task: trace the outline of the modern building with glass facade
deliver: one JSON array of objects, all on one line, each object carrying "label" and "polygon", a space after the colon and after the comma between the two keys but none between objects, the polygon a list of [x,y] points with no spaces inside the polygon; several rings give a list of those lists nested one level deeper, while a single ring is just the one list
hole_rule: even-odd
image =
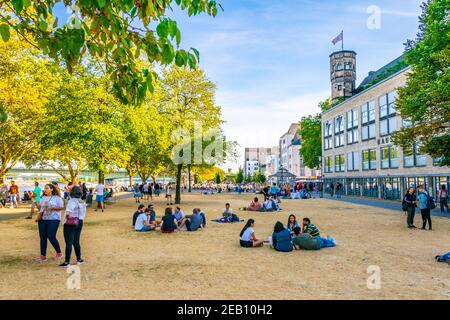
[{"label": "modern building with glass facade", "polygon": [[[369,197],[393,200],[400,200],[409,186],[416,187],[420,184],[424,184],[433,196],[437,197],[440,186],[445,185],[450,188],[450,167],[438,167],[435,161],[427,155],[418,153],[419,145],[414,146],[412,152],[406,152],[394,145],[391,140],[391,135],[401,127],[409,124],[403,121],[396,111],[397,89],[405,85],[410,68],[407,67],[374,84],[369,88],[349,97],[344,101],[323,113],[322,118],[323,141],[322,146],[322,161],[325,192],[330,192],[330,186],[339,182],[343,187],[342,192],[347,195]],[[340,93],[336,88],[354,87],[354,75],[343,76],[341,81],[353,83],[345,84],[336,84],[335,75],[335,70],[342,70],[342,65],[349,59],[341,53],[337,52],[331,55],[332,99],[336,101]],[[371,72],[363,82],[364,85],[383,74],[393,64],[391,63],[376,72]],[[356,71],[356,58],[353,63],[344,68],[350,73]]]}]

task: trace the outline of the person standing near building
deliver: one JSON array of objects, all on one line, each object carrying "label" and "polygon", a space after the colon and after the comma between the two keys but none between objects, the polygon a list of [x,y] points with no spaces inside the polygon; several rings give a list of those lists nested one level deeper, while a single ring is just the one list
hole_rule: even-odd
[{"label": "person standing near building", "polygon": [[104,211],[104,190],[105,186],[104,185],[100,180],[95,189],[96,191],[96,196],[97,208],[94,210],[97,211],[100,207],[102,210],[103,213]]},{"label": "person standing near building", "polygon": [[17,208],[18,206],[18,198],[20,197],[20,193],[18,185],[15,184],[15,181],[11,181],[11,185],[9,189],[10,208],[14,208],[14,204]]},{"label": "person standing near building", "polygon": [[408,228],[415,228],[414,223],[415,209],[417,205],[417,199],[415,193],[414,187],[410,187],[407,192],[403,200],[405,204],[406,208],[407,220],[407,224]]},{"label": "person standing near building", "polygon": [[444,208],[446,208],[447,213],[450,213],[449,207],[448,204],[448,199],[449,195],[445,185],[442,185],[439,194],[440,207],[441,213],[444,213]]},{"label": "person standing near building", "polygon": [[424,185],[419,185],[418,189],[419,193],[418,192],[419,200],[419,207],[421,211],[422,219],[423,223],[421,229],[424,230],[426,229],[427,221],[429,226],[429,230],[432,230],[432,225],[430,209],[428,206],[428,198],[430,197],[427,191],[425,190]]}]

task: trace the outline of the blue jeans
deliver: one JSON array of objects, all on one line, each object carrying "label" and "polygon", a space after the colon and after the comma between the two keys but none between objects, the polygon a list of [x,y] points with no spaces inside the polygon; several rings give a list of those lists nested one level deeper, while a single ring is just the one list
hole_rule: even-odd
[{"label": "blue jeans", "polygon": [[61,253],[60,245],[56,237],[60,222],[59,220],[42,220],[38,222],[38,227],[40,239],[40,248],[42,256],[46,256],[47,246],[47,238],[57,253]]},{"label": "blue jeans", "polygon": [[17,195],[15,194],[10,194],[10,206],[12,207],[13,205],[18,206],[17,197]]},{"label": "blue jeans", "polygon": [[146,232],[154,230],[153,228],[148,226],[144,226],[141,230],[138,230],[138,232]]},{"label": "blue jeans", "polygon": [[335,246],[334,242],[328,239],[320,237],[316,238],[318,239],[320,243],[320,247],[322,248],[331,247],[335,247]]}]

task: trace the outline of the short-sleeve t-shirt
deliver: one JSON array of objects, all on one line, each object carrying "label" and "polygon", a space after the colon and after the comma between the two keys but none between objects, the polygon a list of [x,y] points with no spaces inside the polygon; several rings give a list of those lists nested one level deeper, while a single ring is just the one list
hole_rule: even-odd
[{"label": "short-sleeve t-shirt", "polygon": [[35,195],[35,197],[34,197],[36,201],[36,202],[40,202],[41,198],[42,190],[41,188],[37,186],[38,187],[35,187],[33,191]]},{"label": "short-sleeve t-shirt", "polygon": [[152,222],[156,220],[156,215],[155,211],[150,211],[149,221]]},{"label": "short-sleeve t-shirt", "polygon": [[225,208],[223,210],[223,215],[224,213],[225,217],[231,217],[233,213],[233,211],[230,207],[228,210]]},{"label": "short-sleeve t-shirt", "polygon": [[163,230],[161,231],[173,231],[177,229],[177,227],[174,222],[174,216],[172,215],[167,215],[162,218],[163,225],[161,229]]},{"label": "short-sleeve t-shirt", "polygon": [[177,212],[172,213],[174,214],[173,215],[177,221],[179,221],[183,218],[184,214],[181,210],[177,213]]},{"label": "short-sleeve t-shirt", "polygon": [[145,223],[147,220],[148,219],[146,214],[144,213],[142,213],[137,217],[135,225],[135,230],[141,230],[145,225]]},{"label": "short-sleeve t-shirt", "polygon": [[251,227],[250,227],[246,229],[243,234],[240,238],[240,240],[245,241],[252,241],[252,238],[251,237],[254,232],[254,229]]},{"label": "short-sleeve t-shirt", "polygon": [[[43,212],[46,201],[47,202],[49,207],[64,207],[64,203],[62,198],[58,196],[43,196],[41,199],[40,203],[41,211]],[[61,213],[62,212],[58,211],[50,210],[52,211],[44,212],[42,220],[61,220]]]},{"label": "short-sleeve t-shirt", "polygon": [[86,215],[86,204],[82,201],[80,202],[78,198],[73,198],[68,201],[66,210],[66,214],[70,215],[72,217],[78,217],[80,221],[81,220],[84,220]]},{"label": "short-sleeve t-shirt", "polygon": [[104,194],[104,185],[102,184],[98,184],[96,187],[96,191],[98,196],[103,196]]},{"label": "short-sleeve t-shirt", "polygon": [[315,238],[316,237],[320,236],[320,234],[319,230],[314,224],[310,223],[307,227],[304,232],[307,233],[308,233]]}]

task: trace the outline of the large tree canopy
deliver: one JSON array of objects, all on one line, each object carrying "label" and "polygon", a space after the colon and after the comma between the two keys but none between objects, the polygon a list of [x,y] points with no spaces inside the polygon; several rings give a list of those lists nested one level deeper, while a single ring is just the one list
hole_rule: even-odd
[{"label": "large tree canopy", "polygon": [[409,121],[412,125],[404,127],[394,134],[394,142],[408,151],[415,142],[420,141],[421,151],[441,160],[440,165],[450,165],[450,25],[450,0],[430,0],[422,6],[423,13],[420,19],[420,29],[416,40],[407,41],[405,59],[412,67],[406,86],[399,89],[399,97],[397,101],[397,109],[404,120]]},{"label": "large tree canopy", "polygon": [[[141,54],[150,62],[158,62],[164,65],[175,63],[179,66],[195,67],[199,59],[199,52],[193,48],[186,50],[180,48],[181,34],[176,22],[167,17],[167,12],[175,6],[187,11],[189,16],[204,13],[216,16],[220,4],[212,0],[48,0],[44,1],[34,0],[0,0],[0,35],[3,40],[8,42],[12,29],[33,46],[53,58],[62,59],[65,63],[69,72],[87,53],[105,63],[106,70],[112,81],[115,92],[124,104],[143,102],[148,90],[152,91],[155,74],[144,68],[140,68],[137,60]],[[67,24],[59,24],[55,8],[62,5],[73,10],[73,15]]]}]

